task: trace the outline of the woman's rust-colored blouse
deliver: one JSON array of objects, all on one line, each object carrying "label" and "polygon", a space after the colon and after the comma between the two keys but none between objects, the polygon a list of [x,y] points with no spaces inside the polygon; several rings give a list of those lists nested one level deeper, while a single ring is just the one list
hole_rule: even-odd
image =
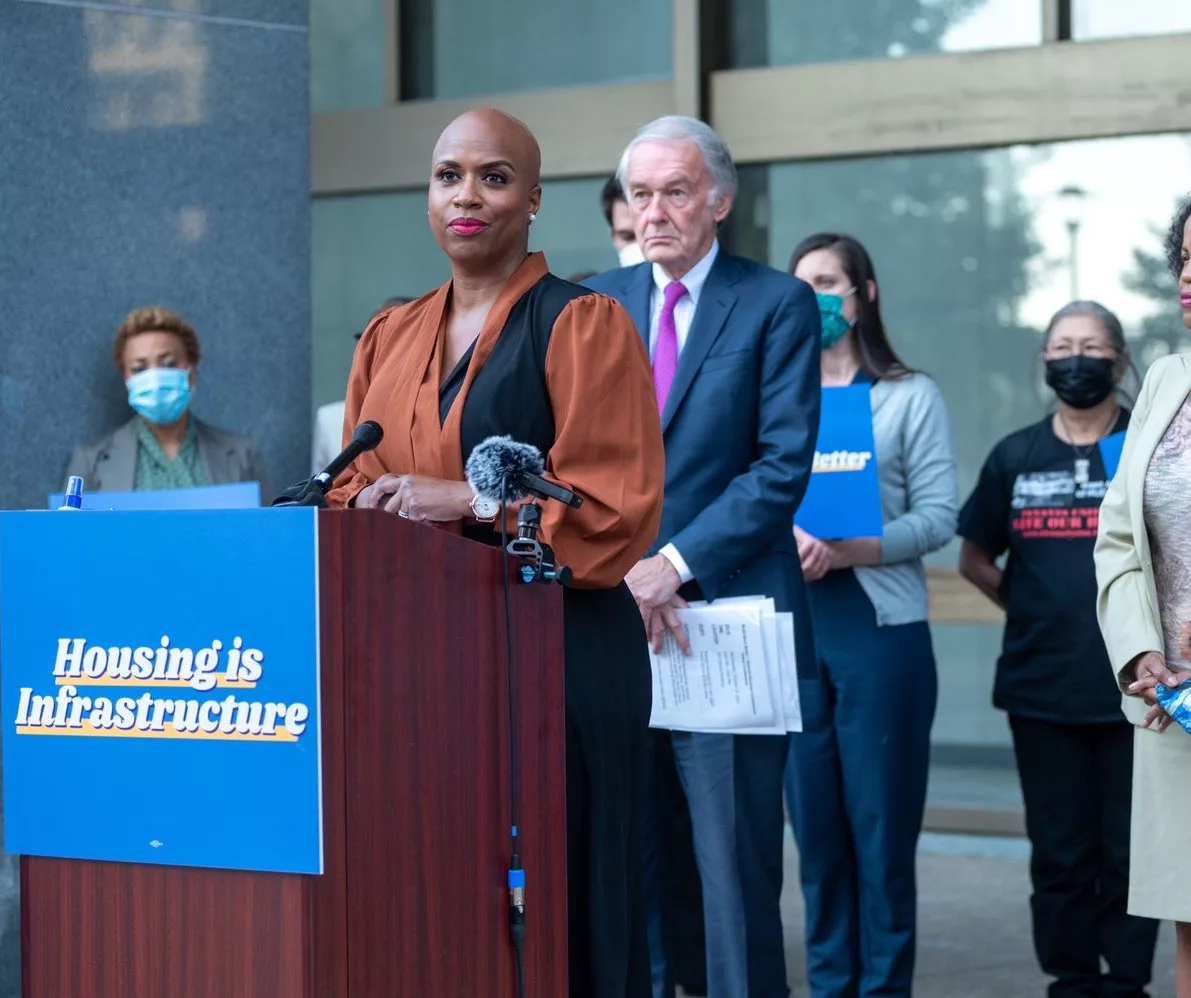
[{"label": "woman's rust-colored blouse", "polygon": [[462,384],[444,419],[440,417],[440,393],[448,373],[442,365],[444,318],[451,289],[450,282],[415,302],[383,312],[370,323],[356,351],[347,391],[344,441],[362,420],[376,420],[385,432],[380,447],[361,456],[341,475],[327,499],[333,507],[347,507],[362,489],[388,472],[464,482],[466,454],[486,437],[505,433],[539,447],[546,459],[546,476],[583,496],[583,507],[574,510],[554,501],[542,503],[542,538],[554,548],[559,564],[569,566],[579,587],[603,588],[617,585],[656,539],[664,486],[664,454],[656,398],[646,350],[628,314],[613,299],[570,286],[549,275],[543,255],[531,254],[517,270],[491,310],[470,354]]}]

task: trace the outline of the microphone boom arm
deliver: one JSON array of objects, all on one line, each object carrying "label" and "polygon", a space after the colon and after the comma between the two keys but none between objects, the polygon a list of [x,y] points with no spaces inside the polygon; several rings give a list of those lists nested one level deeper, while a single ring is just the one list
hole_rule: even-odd
[{"label": "microphone boom arm", "polygon": [[522,472],[518,477],[523,488],[532,495],[543,500],[555,500],[571,508],[580,508],[583,503],[582,497],[576,493],[531,472]]}]

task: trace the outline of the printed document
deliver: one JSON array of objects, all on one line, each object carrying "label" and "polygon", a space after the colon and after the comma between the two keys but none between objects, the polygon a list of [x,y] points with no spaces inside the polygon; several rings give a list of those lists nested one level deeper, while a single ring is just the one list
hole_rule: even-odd
[{"label": "printed document", "polygon": [[672,636],[668,635],[661,654],[650,652],[653,675],[652,727],[673,730],[743,734],[775,734],[801,730],[792,613],[775,613],[773,600],[759,596],[695,604],[676,612],[691,643],[692,655],[685,656]]}]

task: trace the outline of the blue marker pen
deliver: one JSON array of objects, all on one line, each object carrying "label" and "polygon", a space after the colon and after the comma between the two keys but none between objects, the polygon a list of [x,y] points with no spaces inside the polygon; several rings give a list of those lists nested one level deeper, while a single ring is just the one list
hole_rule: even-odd
[{"label": "blue marker pen", "polygon": [[82,477],[78,476],[70,476],[64,496],[63,503],[58,509],[61,510],[78,510],[82,508],[82,493],[84,481]]}]

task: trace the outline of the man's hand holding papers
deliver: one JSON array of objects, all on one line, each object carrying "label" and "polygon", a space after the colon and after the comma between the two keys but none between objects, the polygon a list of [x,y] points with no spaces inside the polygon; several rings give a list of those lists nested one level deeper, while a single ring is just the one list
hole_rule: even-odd
[{"label": "man's hand holding papers", "polygon": [[773,599],[749,597],[678,607],[672,610],[687,639],[690,653],[686,653],[672,634],[666,633],[660,651],[656,643],[650,648],[653,677],[652,727],[672,730],[746,734],[778,734],[801,729],[792,613],[775,613]]}]

